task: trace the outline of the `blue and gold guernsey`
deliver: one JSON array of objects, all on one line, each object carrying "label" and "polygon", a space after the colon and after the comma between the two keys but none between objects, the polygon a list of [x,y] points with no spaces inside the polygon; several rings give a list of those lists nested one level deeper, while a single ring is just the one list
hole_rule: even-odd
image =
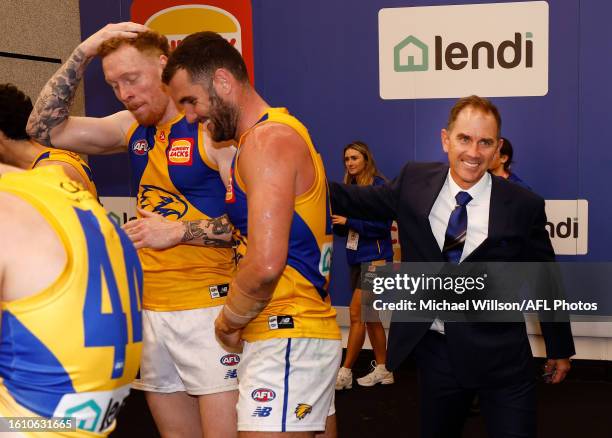
[{"label": "blue and gold guernsey", "polygon": [[[218,169],[208,158],[205,151],[203,125],[196,123],[188,123],[183,114],[179,114],[176,118],[162,125],[147,127],[134,124],[128,133],[128,140],[133,189],[137,194],[137,205],[142,209],[158,213],[170,220],[199,220],[217,217],[226,213],[224,202],[226,189],[220,177]],[[235,270],[234,250],[184,245],[179,245],[165,250],[143,249],[139,251],[145,278],[144,309],[158,311],[176,311],[224,305],[229,283]]]},{"label": "blue and gold guernsey", "polygon": [[98,198],[97,190],[93,178],[93,172],[89,166],[78,154],[68,151],[51,148],[45,148],[34,160],[29,168],[34,169],[39,163],[47,161],[53,161],[66,163],[72,166],[80,175],[86,183],[86,188],[93,194],[94,198]]},{"label": "blue and gold guernsey", "polygon": [[[340,333],[336,320],[336,313],[330,302],[327,292],[332,252],[332,232],[329,196],[325,172],[321,157],[316,150],[305,127],[284,108],[269,108],[255,126],[264,123],[279,123],[287,125],[294,129],[308,146],[315,169],[315,179],[313,185],[304,193],[296,197],[294,214],[290,231],[287,264],[273,293],[271,301],[261,313],[244,328],[243,335],[244,339],[250,342],[273,338],[307,338],[340,339]],[[245,186],[239,174],[237,165],[240,153],[240,146],[250,130],[241,137],[238,151],[232,165],[230,189],[226,197],[227,208],[231,221],[239,231],[242,244],[238,249],[244,255],[248,251],[247,196]]]},{"label": "blue and gold guernsey", "polygon": [[59,166],[46,166],[25,172],[4,174],[0,179],[0,191],[12,194],[28,202],[43,216],[57,234],[66,250],[67,262],[63,272],[48,288],[25,298],[1,303],[0,356],[0,417],[75,417],[78,430],[71,433],[23,433],[29,437],[105,437],[114,427],[117,414],[138,371],[142,346],[141,296],[142,286],[142,273],[137,254],[127,235],[112,221],[91,193],[80,184],[70,180]]}]

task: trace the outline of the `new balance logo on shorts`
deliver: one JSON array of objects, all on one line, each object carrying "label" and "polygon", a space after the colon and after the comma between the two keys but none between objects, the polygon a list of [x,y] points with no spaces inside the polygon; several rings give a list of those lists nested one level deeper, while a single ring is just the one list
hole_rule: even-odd
[{"label": "new balance logo on shorts", "polygon": [[272,407],[257,407],[255,411],[253,412],[252,416],[255,417],[269,417],[272,410]]},{"label": "new balance logo on shorts", "polygon": [[226,372],[224,379],[236,379],[237,377],[237,370],[235,369],[231,369]]},{"label": "new balance logo on shorts", "polygon": [[272,330],[281,329],[290,329],[294,328],[294,324],[292,316],[286,315],[276,315],[274,316],[270,316],[268,319],[269,328]]},{"label": "new balance logo on shorts", "polygon": [[219,285],[213,285],[209,286],[209,290],[211,298],[213,299],[217,298],[221,298],[227,296],[229,288],[229,284],[221,284]]}]

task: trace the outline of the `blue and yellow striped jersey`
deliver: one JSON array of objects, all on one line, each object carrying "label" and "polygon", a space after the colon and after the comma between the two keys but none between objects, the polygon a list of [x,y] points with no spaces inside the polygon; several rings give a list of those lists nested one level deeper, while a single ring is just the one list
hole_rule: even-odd
[{"label": "blue and yellow striped jersey", "polygon": [[[294,213],[290,233],[287,263],[270,302],[262,312],[244,328],[243,338],[249,342],[271,338],[304,337],[331,339],[340,339],[340,333],[336,320],[336,313],[330,302],[327,292],[332,252],[332,232],[329,195],[324,167],[320,156],[313,145],[306,128],[283,108],[270,108],[260,119],[256,125],[263,123],[281,123],[289,126],[297,132],[308,146],[315,169],[315,181],[308,191],[296,197]],[[226,198],[227,208],[231,221],[239,231],[242,244],[238,249],[244,255],[248,250],[248,225],[247,192],[238,172],[238,161],[242,142],[249,130],[241,138],[238,151],[232,165],[231,186]]]},{"label": "blue and yellow striped jersey", "polygon": [[[0,416],[76,417],[79,429],[76,434],[45,434],[41,436],[105,436],[113,430],[118,411],[129,392],[130,385],[139,368],[142,344],[141,298],[142,273],[137,254],[127,235],[112,221],[91,193],[80,184],[69,179],[59,166],[46,166],[25,172],[4,174],[0,179],[0,191],[12,194],[28,202],[45,218],[61,240],[67,254],[67,262],[61,275],[46,289],[25,298],[1,303],[0,356]],[[26,436],[39,436],[29,432]]]},{"label": "blue and yellow striped jersey", "polygon": [[81,176],[83,180],[87,184],[86,188],[93,194],[94,198],[98,198],[97,190],[93,178],[93,172],[89,166],[78,154],[68,151],[51,148],[45,148],[45,150],[38,155],[31,164],[30,168],[33,169],[40,163],[46,161],[56,161],[66,163],[72,166]]},{"label": "blue and yellow striped jersey", "polygon": [[[137,205],[142,209],[158,213],[170,220],[199,220],[222,216],[226,211],[224,202],[226,190],[216,167],[207,157],[204,146],[203,125],[196,123],[188,123],[183,114],[179,114],[176,118],[162,125],[147,127],[134,124],[128,134],[129,153],[132,172],[133,191],[137,194]],[[215,306],[224,304],[227,287],[235,270],[233,249],[210,248],[186,245],[180,245],[166,250],[143,249],[139,251],[145,278],[144,309],[162,311],[183,310]]]}]

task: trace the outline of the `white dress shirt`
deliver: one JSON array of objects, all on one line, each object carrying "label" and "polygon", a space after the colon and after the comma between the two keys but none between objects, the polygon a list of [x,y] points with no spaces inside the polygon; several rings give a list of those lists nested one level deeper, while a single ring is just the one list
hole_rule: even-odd
[{"label": "white dress shirt", "polygon": [[[489,213],[492,181],[491,175],[487,172],[479,181],[470,188],[465,190],[458,186],[452,177],[449,170],[446,180],[435,202],[429,215],[429,220],[432,232],[442,252],[445,239],[445,235],[450,217],[457,204],[455,196],[461,191],[468,192],[473,199],[467,204],[467,231],[463,251],[460,259],[460,263],[475,250],[488,236]],[[436,318],[430,328],[444,334],[444,326],[442,321]]]}]

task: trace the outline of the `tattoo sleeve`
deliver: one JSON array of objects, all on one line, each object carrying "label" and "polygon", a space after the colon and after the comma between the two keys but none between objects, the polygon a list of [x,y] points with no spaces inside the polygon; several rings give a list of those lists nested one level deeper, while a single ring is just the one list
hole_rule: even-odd
[{"label": "tattoo sleeve", "polygon": [[233,227],[226,214],[217,218],[207,220],[185,221],[183,224],[185,231],[181,243],[220,248],[229,248],[233,246],[233,241],[232,237]]},{"label": "tattoo sleeve", "polygon": [[78,86],[85,70],[91,59],[86,57],[81,50],[77,47],[68,60],[54,75],[43,88],[28,120],[27,131],[29,135],[39,142],[47,146],[51,146],[50,135],[51,130],[65,121],[69,116],[69,112]]}]

